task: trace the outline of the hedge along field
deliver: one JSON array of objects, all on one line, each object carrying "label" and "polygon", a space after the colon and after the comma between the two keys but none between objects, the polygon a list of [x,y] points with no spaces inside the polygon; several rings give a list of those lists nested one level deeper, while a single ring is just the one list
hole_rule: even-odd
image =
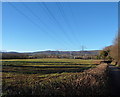
[{"label": "hedge along field", "polygon": [[[71,59],[17,59],[12,60],[2,60],[2,64],[3,68],[2,70],[3,74],[2,78],[3,80],[3,96],[8,95],[14,94],[21,95],[29,95],[27,94],[36,95],[47,95],[51,96],[56,95],[68,95],[64,93],[67,91],[63,91],[64,89],[60,90],[62,89],[59,90],[57,86],[62,87],[63,87],[62,83],[66,84],[66,85],[70,82],[68,81],[72,81],[76,79],[80,76],[81,72],[90,68],[92,68],[96,67],[99,63],[99,61],[95,60],[89,60]],[[66,89],[69,88],[71,87],[66,87]],[[70,86],[69,84],[68,86]]]}]

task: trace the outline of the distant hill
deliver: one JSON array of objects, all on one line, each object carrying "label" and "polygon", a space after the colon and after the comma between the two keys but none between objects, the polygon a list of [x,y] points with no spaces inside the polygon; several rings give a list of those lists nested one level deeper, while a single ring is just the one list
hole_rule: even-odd
[{"label": "distant hill", "polygon": [[99,54],[100,50],[96,50],[86,51],[52,51],[48,50],[50,51],[44,51],[30,52],[28,53],[24,52],[26,53],[14,52],[0,52],[1,55],[2,53],[2,58],[5,59],[19,59],[34,58],[83,58],[81,57],[86,56],[90,58],[91,57],[92,59],[92,56],[97,56]]},{"label": "distant hill", "polygon": [[85,55],[83,54],[90,55],[98,55],[100,51],[101,50],[93,50],[89,51],[42,51],[30,53],[34,55],[35,54],[43,54],[52,55],[61,54],[59,55],[63,54],[67,54],[78,55]]},{"label": "distant hill", "polygon": [[[22,53],[22,54],[36,55],[36,54],[45,54],[45,55],[62,55],[65,54],[68,55],[71,54],[71,55],[85,55],[86,54],[86,55],[98,55],[100,51],[100,50],[90,50],[90,51],[50,51],[50,50],[49,51],[37,51],[37,52]],[[2,53],[8,53],[8,54],[20,54],[20,52],[2,52]],[[1,53],[1,52],[0,52]]]}]

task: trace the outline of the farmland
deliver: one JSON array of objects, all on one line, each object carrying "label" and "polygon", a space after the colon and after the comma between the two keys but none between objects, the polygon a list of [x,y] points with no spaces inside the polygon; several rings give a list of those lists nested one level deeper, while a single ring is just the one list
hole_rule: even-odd
[{"label": "farmland", "polygon": [[[57,85],[60,83],[64,83],[72,81],[78,78],[83,71],[88,69],[96,67],[99,63],[100,60],[89,60],[71,59],[11,59],[9,60],[2,60],[2,66],[3,92],[3,96],[9,95],[12,94],[23,95],[34,94],[35,96],[36,92],[39,96],[42,92],[44,96],[45,94],[46,93],[51,95],[53,94],[52,92],[62,95],[64,95],[65,91],[64,92],[62,91],[58,92],[59,88],[57,91]],[[55,90],[51,91],[51,86],[54,86]],[[62,84],[61,87],[63,86]]]},{"label": "farmland", "polygon": [[85,69],[89,69],[88,68],[96,66],[95,62],[94,64],[92,60],[88,60],[90,61],[75,59],[77,60],[71,59],[31,59],[23,60],[25,59],[21,60],[23,59],[19,60],[21,59],[17,60],[17,59],[15,60],[5,60],[1,63],[3,63],[3,72],[15,73],[20,74],[41,74],[39,75],[43,74],[41,75],[46,74],[56,73],[69,72],[79,72]]}]

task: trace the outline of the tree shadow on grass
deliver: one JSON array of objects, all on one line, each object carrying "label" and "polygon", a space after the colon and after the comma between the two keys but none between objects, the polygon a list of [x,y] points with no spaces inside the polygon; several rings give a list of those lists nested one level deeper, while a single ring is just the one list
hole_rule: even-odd
[{"label": "tree shadow on grass", "polygon": [[[20,65],[22,66],[17,65],[19,66],[15,65],[4,65],[3,68],[12,68],[16,67],[21,68],[85,68],[83,67],[78,67],[81,65],[89,65],[87,64],[76,64],[78,65],[74,64],[70,64],[67,66],[68,65],[64,66],[60,66],[56,64],[55,65],[57,66],[24,66]],[[72,66],[72,65],[76,65],[77,66]],[[64,65],[63,63],[62,65]]]},{"label": "tree shadow on grass", "polygon": [[19,68],[19,71],[18,68],[15,68],[12,70],[3,69],[2,72],[10,73],[14,73],[27,74],[45,74],[58,73],[63,73],[64,72],[69,73],[82,72],[82,71],[90,68],[91,67],[47,67],[46,69],[44,68],[36,68],[38,69],[34,68]]},{"label": "tree shadow on grass", "polygon": [[44,62],[39,62],[27,61],[2,61],[2,62],[15,63],[73,63],[71,62],[48,62],[50,61],[46,62],[42,61]]}]

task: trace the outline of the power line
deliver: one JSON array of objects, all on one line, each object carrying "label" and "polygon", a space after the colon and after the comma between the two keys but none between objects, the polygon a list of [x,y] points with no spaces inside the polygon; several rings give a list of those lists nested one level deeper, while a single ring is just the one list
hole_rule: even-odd
[{"label": "power line", "polygon": [[[55,25],[59,25],[55,21],[54,18],[51,17],[50,13],[48,11],[44,5],[44,4],[43,4],[40,6],[40,4],[38,4],[39,6],[42,7],[44,11],[46,12],[46,14],[49,14],[47,15],[49,19],[53,21],[51,22],[52,24],[51,25],[54,23]],[[66,41],[67,42],[67,44],[70,44],[71,45],[70,42],[68,42],[68,40]],[[60,27],[58,26],[59,29],[61,30]],[[66,39],[65,35],[63,37]],[[42,5],[45,7],[42,7]],[[43,3],[43,2],[42,3]],[[65,42],[65,41],[64,41]]]},{"label": "power line", "polygon": [[[68,5],[72,16],[73,18],[74,16],[73,20],[75,25],[76,23],[75,16],[70,4]],[[75,32],[74,35],[77,41],[79,41]],[[77,28],[79,28],[78,26]],[[76,24],[76,26],[77,26],[77,25]]]},{"label": "power line", "polygon": [[[41,30],[40,28],[42,27],[36,23],[29,17],[20,10],[15,6],[11,3],[9,2],[7,3],[10,5],[17,11],[25,17],[33,24],[35,25],[35,27],[39,28]],[[54,39],[57,41],[59,40]],[[43,32],[45,32],[44,29]],[[65,44],[64,46],[66,46]],[[48,32],[47,31],[47,33],[48,33]],[[50,35],[51,35],[51,34],[50,33]]]},{"label": "power line", "polygon": [[[72,28],[65,17],[64,11],[61,9],[63,7],[59,5],[57,1],[56,4],[62,17],[63,18],[65,23],[66,23],[68,28],[71,29]],[[67,35],[69,38],[71,43],[72,43],[70,38],[68,33]],[[73,33],[72,36],[74,36]]]},{"label": "power line", "polygon": [[[76,44],[77,44],[78,41],[75,35],[76,34],[72,32],[74,32],[73,28],[70,23],[66,17],[63,7],[63,5],[60,1],[58,5],[58,2],[56,2],[56,3],[62,16],[67,25],[70,30],[71,28],[71,33],[74,38],[73,39]],[[59,1],[60,0],[58,0],[58,1]]]},{"label": "power line", "polygon": [[[41,28],[41,26],[35,22],[28,16],[26,14],[17,8],[16,6],[11,3],[8,2],[12,7],[15,8],[16,11],[18,11],[21,14],[26,17],[32,24],[34,24],[36,27],[39,28],[40,30],[42,29],[43,30],[43,32],[47,32],[47,34],[50,34],[51,37],[54,37],[48,32],[45,29]],[[46,26],[46,24],[41,20],[41,18],[35,14],[29,7],[25,7],[30,10],[29,11],[40,21],[41,21],[41,23],[43,23]],[[52,19],[55,21],[56,20],[56,22],[59,25],[60,25],[59,22],[56,20],[56,18],[54,17],[54,15],[52,15],[53,17]],[[52,12],[47,8],[49,11],[52,14]],[[59,41],[55,39],[56,41]],[[71,39],[69,39],[69,42]],[[49,16],[49,15],[48,15]],[[61,26],[60,26],[61,27]],[[41,29],[40,28],[41,28]],[[65,34],[65,33],[64,33]],[[67,36],[67,35],[66,35]],[[66,46],[66,45],[65,46]]]},{"label": "power line", "polygon": [[[25,8],[31,12],[33,16],[34,16],[45,26],[43,27],[47,27],[46,23],[43,22],[41,18],[32,11],[32,9],[31,9],[26,5],[23,3]],[[53,38],[59,42],[60,42],[60,41],[56,39],[55,33],[53,34],[54,33],[49,33],[49,30],[48,32],[51,37],[51,34]],[[48,28],[51,30],[53,29]]]},{"label": "power line", "polygon": [[50,15],[52,19],[53,19],[55,24],[57,24],[60,29],[60,31],[61,29],[64,34],[65,38],[67,38],[68,41],[71,46],[73,46],[71,44],[72,42],[70,38],[68,37],[66,36],[68,36],[64,29],[63,28],[59,23],[57,19],[55,17],[47,6],[45,2],[42,2],[47,11]]}]

